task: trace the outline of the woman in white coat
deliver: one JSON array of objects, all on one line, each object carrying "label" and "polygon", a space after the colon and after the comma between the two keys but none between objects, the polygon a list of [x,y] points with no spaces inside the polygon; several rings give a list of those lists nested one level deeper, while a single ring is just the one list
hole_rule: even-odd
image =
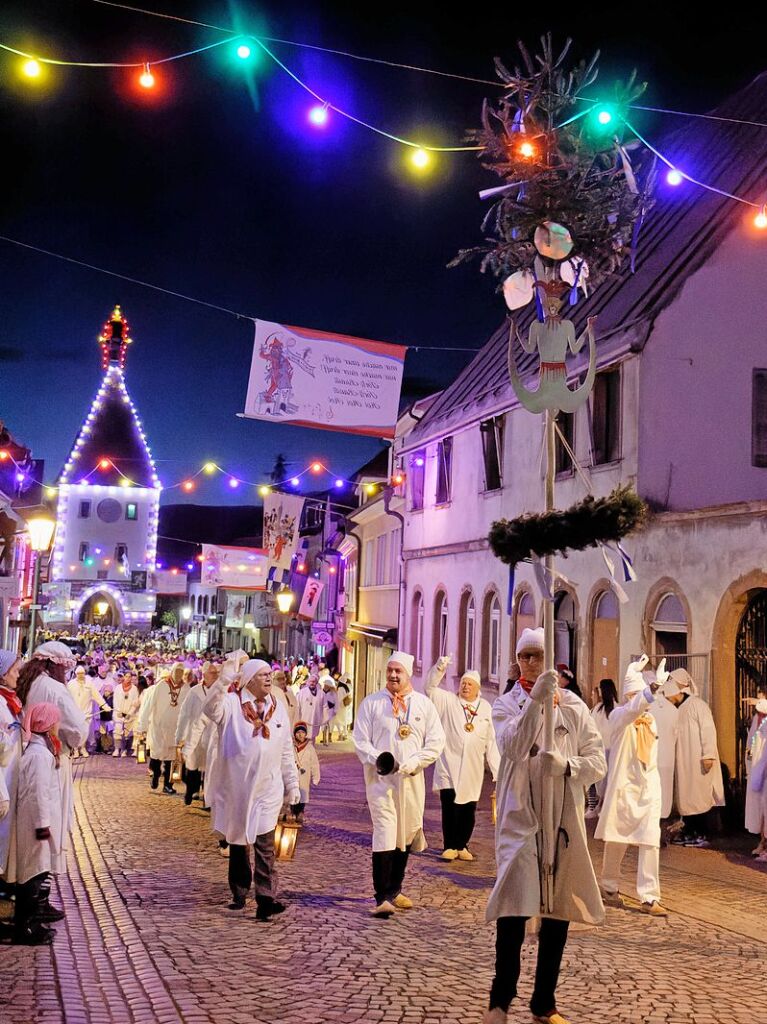
[{"label": "woman in white coat", "polygon": [[744,825],[747,831],[759,837],[758,844],[751,854],[755,857],[760,857],[767,848],[767,802],[764,791],[764,761],[767,757],[767,693],[762,690],[757,692],[757,698],[754,702],[754,712],[748,734],[746,748],[746,788]]},{"label": "woman in white coat", "polygon": [[300,688],[297,695],[297,702],[296,719],[307,723],[309,730],[309,739],[314,741],[328,718],[327,696],[319,682],[316,671],[312,671],[307,680]]},{"label": "woman in white coat", "polygon": [[620,907],[624,905],[619,894],[621,864],[629,845],[637,846],[638,858],[636,888],[644,912],[660,917],[668,916],[660,902],[659,855],[661,832],[660,825],[662,798],[658,761],[658,728],[650,710],[660,685],[654,675],[650,684],[641,673],[648,660],[646,656],[628,666],[623,688],[624,703],[610,714],[610,757],[608,783],[595,837],[605,841],[601,882],[604,903]]},{"label": "woman in white coat", "polygon": [[[494,703],[493,716],[500,759],[497,794],[496,854],[498,875],[488,903],[487,920],[496,921],[496,965],[485,1024],[506,1024],[509,1005],[516,996],[526,920],[542,915],[534,990],[530,1006],[534,1021],[544,1024],[560,1024],[564,1019],[556,1011],[555,994],[570,921],[594,925],[603,922],[604,910],[588,849],[584,817],[584,790],[604,776],[606,767],[602,743],[585,703],[568,690],[560,689],[557,671],[535,674],[543,669],[544,637],[543,628],[523,630],[515,650],[522,675],[513,688]],[[558,836],[551,910],[544,913],[542,901],[541,868],[542,809],[544,777],[553,779],[554,813]],[[544,702],[554,695],[554,751],[540,751],[543,734]]]},{"label": "woman in white coat", "polygon": [[163,794],[175,795],[176,791],[171,784],[171,766],[176,754],[176,730],[181,709],[190,691],[190,687],[184,681],[184,666],[177,662],[172,668],[145,696],[142,702],[137,727],[138,735],[145,735],[150,753],[151,789],[158,789],[161,769],[164,777]]},{"label": "woman in white coat", "polygon": [[413,690],[411,683],[413,656],[398,650],[392,654],[386,665],[386,688],[366,696],[360,704],[353,732],[356,753],[363,765],[368,806],[373,824],[372,864],[375,905],[371,912],[376,916],[387,917],[399,909],[411,909],[414,903],[401,892],[410,851],[419,852],[427,847],[423,831],[425,796],[424,769],[435,762],[444,749],[445,735],[434,705],[426,696]]},{"label": "woman in white coat", "polygon": [[19,764],[22,749],[21,726],[22,703],[16,692],[17,681],[22,662],[14,651],[0,649],[0,876],[5,876],[7,868],[13,828],[15,819]]},{"label": "woman in white coat", "polygon": [[[71,753],[84,745],[90,725],[75,703],[66,686],[67,674],[75,667],[75,658],[68,646],[59,641],[48,641],[37,648],[28,662],[24,664],[19,675],[17,693],[25,708],[31,704],[52,703],[59,708],[61,719],[58,725],[58,736],[62,744],[57,779],[61,794],[61,805],[60,834],[54,837],[60,863],[54,870],[64,871],[65,855],[69,847],[69,837],[74,815],[74,800],[71,761]],[[11,866],[13,851],[12,847],[9,862],[9,880],[15,880]]]},{"label": "woman in white coat", "polygon": [[65,912],[49,905],[51,874],[63,870],[60,844],[62,811],[59,781],[61,742],[58,736],[58,726],[61,720],[59,708],[50,702],[26,705],[23,718],[25,744],[20,762],[17,802],[16,833],[16,903],[14,919],[14,939],[15,943],[31,945],[49,944],[54,936],[44,923],[63,919]]},{"label": "woman in white coat", "polygon": [[[217,737],[216,752],[216,785],[210,800],[212,809],[212,828],[229,843],[229,883],[233,898],[229,909],[243,910],[251,884],[255,884],[257,920],[267,921],[286,908],[276,900],[274,832],[285,796],[291,805],[301,801],[289,719],[284,707],[271,694],[271,668],[268,663],[255,659],[245,663],[238,676],[236,692],[227,693],[227,681],[223,677],[213,685],[203,706],[203,712],[215,725]],[[254,852],[254,872],[250,864],[250,847]]]},{"label": "woman in white coat", "polygon": [[474,829],[476,807],[482,791],[486,761],[495,784],[500,760],[492,720],[492,707],[481,696],[481,683],[479,673],[469,670],[461,676],[458,695],[440,688],[452,657],[446,656],[439,659],[427,675],[425,691],[437,710],[446,738],[445,747],[435,766],[433,788],[440,793],[444,849],[442,855],[443,860],[473,861],[474,857],[467,847]]}]

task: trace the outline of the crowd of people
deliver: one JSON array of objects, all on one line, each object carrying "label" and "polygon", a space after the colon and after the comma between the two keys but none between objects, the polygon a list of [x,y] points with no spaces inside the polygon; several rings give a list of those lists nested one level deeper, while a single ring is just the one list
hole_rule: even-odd
[{"label": "crowd of people", "polygon": [[[613,680],[601,680],[590,710],[566,667],[544,672],[544,630],[526,628],[518,639],[514,677],[492,707],[482,696],[480,675],[464,671],[455,690],[445,684],[451,657],[442,657],[427,675],[424,694],[412,688],[413,656],[400,650],[388,658],[383,688],[360,701],[352,728],[352,684],[318,659],[281,664],[240,651],[202,656],[156,647],[93,644],[80,655],[60,639],[44,640],[24,662],[14,652],[0,651],[0,882],[15,894],[14,941],[32,945],[49,943],[63,911],[50,903],[51,877],[63,869],[72,817],[72,759],[99,752],[148,764],[149,787],[172,797],[177,779],[185,778],[185,803],[199,800],[228,865],[231,911],[243,911],[253,889],[257,921],[268,921],[286,909],[278,897],[275,863],[275,830],[280,820],[302,823],[312,787],[322,778],[317,746],[350,737],[362,766],[372,829],[372,914],[381,920],[414,907],[405,890],[409,855],[424,850],[425,768],[434,765],[433,787],[440,797],[444,861],[470,861],[476,808],[488,770],[497,787],[496,878],[486,913],[496,926],[496,969],[485,1024],[503,1024],[516,993],[525,933],[538,920],[538,956],[531,1010],[539,1024],[568,1024],[556,1008],[556,986],[570,921],[599,925],[606,905],[625,906],[620,869],[628,847],[637,847],[636,895],[642,911],[664,918],[659,872],[662,825],[675,808],[680,818],[672,843],[706,846],[708,812],[725,801],[713,716],[686,670],[649,669],[646,656],[628,666],[620,695]],[[754,856],[767,861],[767,691],[757,693],[748,744],[746,827],[760,837]],[[597,817],[595,837],[604,843],[599,877],[591,861],[586,818]],[[553,700],[553,734],[544,735],[544,706]],[[555,826],[551,834],[540,826],[545,818]]]}]

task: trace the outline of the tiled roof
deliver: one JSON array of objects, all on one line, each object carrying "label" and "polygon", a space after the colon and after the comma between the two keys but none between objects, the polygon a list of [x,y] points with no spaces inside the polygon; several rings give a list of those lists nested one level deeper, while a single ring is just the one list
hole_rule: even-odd
[{"label": "tiled roof", "polygon": [[[748,211],[743,205],[685,182],[675,193],[660,183],[656,203],[641,231],[634,275],[628,267],[575,306],[570,315],[579,334],[588,316],[597,315],[598,360],[601,365],[615,356],[620,347],[642,346],[657,315],[672,302],[687,279],[701,267]],[[682,128],[665,136],[657,148],[686,172],[713,186],[755,202],[764,202],[767,130],[747,125],[691,118]],[[446,388],[406,439],[407,447],[439,434],[485,406],[509,408],[517,403],[509,383],[507,367],[508,322],[504,322],[453,383]],[[767,109],[767,72],[762,74],[711,112],[719,117],[764,122]],[[537,357],[519,352],[517,362],[523,377],[535,368]],[[533,303],[519,314],[516,324],[524,333],[534,317]],[[572,361],[571,370],[577,371],[585,356]]]}]

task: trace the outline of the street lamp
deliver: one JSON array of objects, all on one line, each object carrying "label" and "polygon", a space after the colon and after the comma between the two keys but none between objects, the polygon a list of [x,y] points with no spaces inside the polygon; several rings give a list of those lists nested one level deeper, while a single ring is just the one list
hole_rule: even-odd
[{"label": "street lamp", "polygon": [[49,550],[52,540],[55,527],[55,520],[45,515],[38,515],[27,520],[27,529],[29,534],[31,547],[36,555],[34,570],[32,592],[32,602],[30,612],[29,639],[29,651],[32,652],[35,648],[35,643],[37,624],[37,613],[40,607],[38,603],[39,596],[40,574],[42,555]]},{"label": "street lamp", "polygon": [[287,618],[292,607],[295,595],[289,589],[285,588],[280,591],[276,594],[276,601],[278,609],[282,617],[280,642],[281,652],[281,664],[284,670],[286,663],[287,633]]}]

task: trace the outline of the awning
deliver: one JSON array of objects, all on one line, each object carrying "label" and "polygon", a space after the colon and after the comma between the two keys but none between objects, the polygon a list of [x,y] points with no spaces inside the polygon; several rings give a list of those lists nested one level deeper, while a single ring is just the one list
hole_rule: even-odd
[{"label": "awning", "polygon": [[370,623],[363,623],[351,622],[347,628],[347,632],[354,632],[379,641],[395,648],[397,644],[397,631],[396,627],[381,625]]}]

